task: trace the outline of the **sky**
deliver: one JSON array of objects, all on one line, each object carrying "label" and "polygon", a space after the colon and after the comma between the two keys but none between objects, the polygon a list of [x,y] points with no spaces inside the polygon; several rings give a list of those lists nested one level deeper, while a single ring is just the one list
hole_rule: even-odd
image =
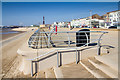
[{"label": "sky", "polygon": [[33,24],[38,25],[39,23],[42,24],[42,19],[44,15],[45,17],[45,23],[48,24],[52,24],[54,22],[67,21],[71,21],[73,19],[84,18],[90,16],[90,10],[92,10],[92,14],[97,14],[101,16],[102,15],[107,13],[108,12],[118,10],[118,3],[116,2],[2,2],[2,24],[5,25],[9,26],[12,25],[31,25]]},{"label": "sky", "polygon": [[120,0],[0,0],[3,2],[118,2]]}]

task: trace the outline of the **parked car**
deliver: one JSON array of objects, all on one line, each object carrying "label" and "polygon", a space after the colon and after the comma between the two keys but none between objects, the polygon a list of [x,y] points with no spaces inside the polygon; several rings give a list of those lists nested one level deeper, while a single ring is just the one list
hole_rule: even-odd
[{"label": "parked car", "polygon": [[90,28],[87,26],[83,26],[80,28]]},{"label": "parked car", "polygon": [[107,29],[112,29],[113,28],[117,29],[117,26],[111,26]]}]

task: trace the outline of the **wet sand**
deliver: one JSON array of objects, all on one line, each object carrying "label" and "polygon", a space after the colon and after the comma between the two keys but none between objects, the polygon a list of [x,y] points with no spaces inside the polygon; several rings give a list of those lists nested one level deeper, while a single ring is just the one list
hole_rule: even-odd
[{"label": "wet sand", "polygon": [[[0,34],[0,36],[3,38],[0,40],[5,40],[9,38],[17,35],[25,32],[26,31],[17,31],[17,33],[4,34]],[[2,33],[6,32],[10,32],[14,30],[9,29],[11,30],[3,30]]]}]

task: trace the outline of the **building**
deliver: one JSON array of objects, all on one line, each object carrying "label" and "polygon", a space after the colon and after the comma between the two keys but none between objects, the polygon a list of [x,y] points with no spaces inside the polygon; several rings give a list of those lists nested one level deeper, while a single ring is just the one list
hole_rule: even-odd
[{"label": "building", "polygon": [[91,27],[94,28],[95,27],[96,28],[100,28],[104,27],[104,20],[100,19],[92,19],[91,22]]},{"label": "building", "polygon": [[83,26],[89,26],[87,24],[90,22],[87,22],[88,18],[82,18],[80,19],[75,19],[70,22],[72,27],[75,28],[81,28]]},{"label": "building", "polygon": [[68,26],[70,22],[55,22],[51,25],[55,26],[53,25],[57,25],[59,27],[68,27]]},{"label": "building", "polygon": [[99,14],[94,14],[93,16],[92,14],[92,19],[101,19],[101,16],[97,15]]},{"label": "building", "polygon": [[65,27],[65,22],[58,22],[58,27]]},{"label": "building", "polygon": [[87,18],[75,19],[71,21],[71,26],[74,28],[79,28],[88,27],[86,28],[92,27],[90,28],[96,27],[97,28],[105,26],[104,25],[104,20],[102,19],[101,18],[99,15],[93,15],[91,20],[88,16]]},{"label": "building", "polygon": [[108,28],[111,26],[115,26],[119,27],[120,25],[120,10],[115,10],[117,11],[108,12],[105,20],[105,27]]}]

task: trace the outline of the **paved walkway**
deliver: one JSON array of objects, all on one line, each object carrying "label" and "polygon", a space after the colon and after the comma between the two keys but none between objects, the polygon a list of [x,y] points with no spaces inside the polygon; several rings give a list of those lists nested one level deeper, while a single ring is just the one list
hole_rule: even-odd
[{"label": "paved walkway", "polygon": [[[18,53],[22,55],[23,55],[23,61],[21,65],[22,65],[21,69],[20,70],[24,72],[26,74],[30,74],[31,67],[29,66],[31,66],[31,62],[26,60],[27,59],[33,58],[37,56],[45,53],[49,51],[55,49],[53,48],[47,48],[36,50],[34,48],[34,50],[30,48],[29,49],[26,42],[23,46],[24,47],[19,48],[19,49]],[[115,54],[118,54],[118,40],[117,42],[118,38],[118,31],[108,31],[109,33],[103,36],[102,45],[107,45],[112,46],[115,48],[110,48],[109,51],[109,56],[110,54],[114,55],[114,59],[112,59],[110,60],[113,60],[112,64],[113,63],[115,62],[117,64],[118,59],[116,58],[119,57]],[[53,53],[50,54],[53,56],[46,57],[49,55],[45,56],[44,57],[44,61],[43,59],[39,62],[38,66],[39,65],[38,69],[39,71],[42,70],[55,66],[57,66],[57,56]],[[75,56],[75,52],[71,53],[68,53],[64,54],[64,57],[62,54],[63,64],[68,64],[74,62],[75,62],[76,59],[75,58],[76,54]],[[97,48],[94,48],[92,49],[85,50],[79,53],[82,53],[82,59],[84,59],[88,57],[95,56],[97,56]],[[102,48],[102,52],[101,52],[103,55],[106,54],[107,51],[105,51],[107,50]],[[64,29],[62,30],[62,29],[60,30],[64,31],[65,31],[69,29]],[[110,58],[111,57],[107,57],[107,58],[105,57],[107,59],[110,59]],[[64,68],[62,69],[66,69],[68,68]],[[104,59],[104,57],[102,58]],[[104,61],[103,63],[105,63]],[[75,77],[74,75],[73,77]]]},{"label": "paved walkway", "polygon": [[63,78],[95,78],[92,74],[85,69],[81,64],[71,63],[73,64],[64,65],[59,68],[61,69],[63,76]]}]

